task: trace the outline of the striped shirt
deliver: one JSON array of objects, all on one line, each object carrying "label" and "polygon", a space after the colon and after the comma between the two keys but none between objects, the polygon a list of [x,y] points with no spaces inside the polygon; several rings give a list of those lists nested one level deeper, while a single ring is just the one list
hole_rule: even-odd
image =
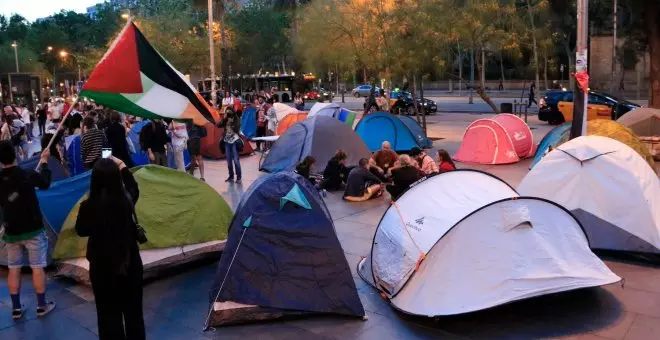
[{"label": "striped shirt", "polygon": [[81,158],[84,164],[92,164],[102,157],[102,148],[108,145],[108,143],[104,132],[96,128],[89,129],[89,130],[82,134],[81,139]]}]

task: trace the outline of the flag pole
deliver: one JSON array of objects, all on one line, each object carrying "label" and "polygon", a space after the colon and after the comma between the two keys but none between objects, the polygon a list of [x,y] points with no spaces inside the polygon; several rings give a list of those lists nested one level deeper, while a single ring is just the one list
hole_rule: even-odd
[{"label": "flag pole", "polygon": [[[77,97],[72,103],[67,111],[63,116],[61,122],[59,123],[57,131],[54,133],[49,142],[47,146],[42,152],[46,150],[50,150],[50,148],[52,145],[57,135],[62,128],[64,123],[69,116],[75,106],[77,105],[79,96],[78,98]],[[39,163],[35,169],[35,171],[39,169],[40,163]]]}]

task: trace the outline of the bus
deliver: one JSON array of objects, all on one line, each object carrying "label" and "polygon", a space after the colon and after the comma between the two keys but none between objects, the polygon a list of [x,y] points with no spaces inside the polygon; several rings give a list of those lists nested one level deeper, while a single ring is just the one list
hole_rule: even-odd
[{"label": "bus", "polygon": [[[238,75],[226,77],[224,82],[219,79],[216,82],[216,88],[220,92],[222,88],[221,83],[229,84],[228,90],[233,92],[238,90],[240,94],[245,100],[250,101],[262,91],[270,92],[277,102],[292,102],[294,98],[295,92],[296,78],[294,74],[268,74],[262,74]],[[197,85],[199,92],[205,95],[209,95],[211,88],[211,79],[207,78],[202,81],[199,81]]]}]

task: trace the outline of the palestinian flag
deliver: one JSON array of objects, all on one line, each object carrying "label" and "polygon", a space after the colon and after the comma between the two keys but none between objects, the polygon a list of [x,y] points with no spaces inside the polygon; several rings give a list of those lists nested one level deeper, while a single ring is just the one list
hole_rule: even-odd
[{"label": "palestinian flag", "polygon": [[209,122],[214,123],[218,118],[217,114],[199,94],[197,90],[153,48],[135,25],[129,21],[126,26],[97,65],[83,87],[80,95],[91,99],[99,104],[125,113],[150,119],[159,118],[168,118],[181,120],[192,119],[196,125],[203,125]]}]

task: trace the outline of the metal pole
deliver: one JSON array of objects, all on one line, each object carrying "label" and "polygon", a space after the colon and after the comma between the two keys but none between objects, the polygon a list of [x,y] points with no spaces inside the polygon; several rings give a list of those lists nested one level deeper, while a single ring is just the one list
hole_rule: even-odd
[{"label": "metal pole", "polygon": [[53,71],[53,84],[52,91],[53,89],[53,94],[49,94],[49,97],[53,96],[57,96],[57,92],[56,73],[56,66],[54,66]]},{"label": "metal pole", "polygon": [[617,50],[616,52],[617,46],[617,26],[618,14],[617,16],[618,10],[618,0],[614,0],[613,13],[613,31],[612,54],[611,77],[610,93],[614,93],[615,85],[616,62]]},{"label": "metal pole", "polygon": [[13,103],[13,93],[11,77],[11,73],[9,73],[8,76],[9,95],[10,102]]},{"label": "metal pole", "polygon": [[211,84],[211,103],[214,109],[216,106],[217,101],[216,86],[215,63],[215,59],[213,41],[213,13],[212,0],[208,0],[208,33],[210,56],[210,60]]},{"label": "metal pole", "polygon": [[471,83],[470,85],[469,100],[469,104],[473,104],[473,92],[475,79],[474,60],[474,48],[472,48],[470,54],[470,61],[471,65],[470,70],[470,79]]},{"label": "metal pole", "polygon": [[[588,14],[588,0],[577,0],[577,27],[576,60],[576,75],[588,73],[588,31],[589,27]],[[586,134],[587,118],[586,109],[587,111],[588,89],[588,83],[583,83],[576,87],[574,95],[575,100],[574,107],[574,117],[571,129],[570,138],[575,138]]]},{"label": "metal pole", "polygon": [[15,59],[16,73],[19,73],[20,72],[19,68],[18,55],[17,51],[18,47],[18,45],[16,41],[14,41],[12,45],[14,48]]}]

